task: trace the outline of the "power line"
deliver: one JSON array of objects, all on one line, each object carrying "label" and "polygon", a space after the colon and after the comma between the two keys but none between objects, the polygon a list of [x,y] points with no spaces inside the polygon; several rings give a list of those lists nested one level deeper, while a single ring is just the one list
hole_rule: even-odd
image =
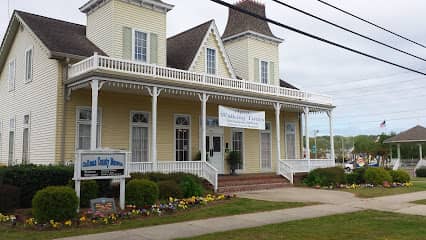
[{"label": "power line", "polygon": [[300,9],[283,2],[278,0],[271,0],[281,5],[296,11],[309,16],[313,18],[343,30],[350,33],[381,45],[399,52],[405,54],[423,61],[426,61],[426,59],[413,54],[403,50],[397,48],[390,45],[377,40],[367,36],[354,31],[350,29],[337,24],[323,18],[317,16],[313,14]]},{"label": "power line", "polygon": [[316,0],[321,3],[337,10],[343,13],[351,16],[355,18],[371,25],[375,27],[385,31],[391,34],[408,41],[424,48],[426,48],[426,46],[422,44],[410,39],[392,31],[378,25],[372,22],[360,17],[356,15],[331,4],[322,0]]},{"label": "power line", "polygon": [[209,0],[221,5],[243,13],[251,16],[268,22],[278,26],[311,38],[337,47],[363,56],[385,63],[407,70],[417,73],[421,75],[426,75],[426,73],[407,67],[401,65],[381,58],[368,54],[340,44],[334,42],[320,37],[301,30],[295,28],[284,24],[274,20],[264,17],[260,15],[231,4],[221,0]]}]

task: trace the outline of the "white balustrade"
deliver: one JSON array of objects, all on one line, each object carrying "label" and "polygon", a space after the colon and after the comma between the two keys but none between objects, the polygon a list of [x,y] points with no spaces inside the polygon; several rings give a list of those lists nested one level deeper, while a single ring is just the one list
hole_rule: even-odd
[{"label": "white balustrade", "polygon": [[281,160],[279,164],[279,171],[280,175],[281,175],[289,180],[292,185],[294,182],[294,173],[293,169],[289,164],[282,160]]},{"label": "white balustrade", "polygon": [[330,96],[311,93],[303,91],[266,84],[251,82],[245,80],[226,78],[201,73],[197,73],[171,68],[154,65],[133,61],[96,55],[95,55],[78,63],[71,65],[68,72],[69,79],[74,78],[93,70],[100,70],[154,77],[169,80],[199,84],[203,86],[209,86],[221,89],[236,90],[246,92],[255,93],[288,98],[295,100],[301,100],[328,105],[332,105],[332,99]]},{"label": "white balustrade", "polygon": [[311,159],[310,161],[303,159],[304,160],[296,159],[285,159],[283,161],[292,167],[294,173],[304,172],[308,172],[315,169],[320,168],[334,167],[335,165],[335,161],[330,159]]}]

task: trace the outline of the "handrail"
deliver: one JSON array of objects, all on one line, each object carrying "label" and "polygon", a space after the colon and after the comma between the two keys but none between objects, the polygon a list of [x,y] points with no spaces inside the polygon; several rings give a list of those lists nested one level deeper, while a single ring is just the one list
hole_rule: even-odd
[{"label": "handrail", "polygon": [[279,165],[279,171],[280,175],[281,175],[289,180],[292,185],[294,182],[294,172],[293,168],[289,164],[282,160],[280,160]]},{"label": "handrail", "polygon": [[308,101],[321,104],[332,105],[332,100],[331,96],[293,89],[267,84],[251,82],[244,80],[221,77],[219,76],[193,72],[177,69],[127,60],[103,56],[95,55],[70,66],[68,72],[69,80],[89,72],[96,70],[104,70],[130,74],[134,74],[176,81],[187,82],[219,88],[242,91],[254,93],[265,94],[272,96],[284,97],[297,100]]}]

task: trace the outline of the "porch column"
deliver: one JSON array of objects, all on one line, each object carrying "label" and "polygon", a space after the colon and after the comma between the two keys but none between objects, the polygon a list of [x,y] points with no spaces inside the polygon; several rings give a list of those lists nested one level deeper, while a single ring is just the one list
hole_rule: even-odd
[{"label": "porch column", "polygon": [[401,160],[401,154],[400,147],[400,143],[398,143],[397,146],[397,152],[398,160]]},{"label": "porch column", "polygon": [[333,115],[332,110],[331,110],[327,112],[328,118],[329,116],[329,122],[330,140],[330,156],[333,161],[335,161],[335,156],[334,141],[333,124]]},{"label": "porch column", "polygon": [[276,130],[276,141],[277,167],[276,171],[278,176],[280,173],[280,168],[281,152],[280,133],[280,114],[282,106],[282,104],[280,103],[274,103],[275,112]]},{"label": "porch column", "polygon": [[157,171],[158,162],[157,159],[157,103],[158,97],[161,91],[161,89],[159,89],[155,86],[151,88],[148,88],[149,94],[151,95],[152,99],[152,124],[151,151],[151,161],[153,164],[153,171]]},{"label": "porch column", "polygon": [[[302,111],[299,115],[299,122],[300,126],[299,131],[300,131],[299,133],[300,137],[299,135],[300,140],[299,145],[301,146],[300,149],[299,153],[300,155],[299,159],[302,159],[303,157],[304,152],[303,149],[303,137],[304,133],[303,135],[304,130],[303,132],[304,127],[303,122],[303,115]],[[285,130],[285,125],[284,128]]]},{"label": "porch column", "polygon": [[98,138],[97,134],[98,106],[98,99],[99,85],[99,81],[97,80],[92,80],[90,84],[91,84],[92,94],[91,118],[91,133],[90,138],[91,136],[90,149],[92,150],[96,150],[97,148],[97,138]]},{"label": "porch column", "polygon": [[419,151],[420,161],[424,160],[421,158],[423,158],[422,155],[422,144],[419,144]]},{"label": "porch column", "polygon": [[309,172],[311,168],[310,155],[310,145],[309,140],[310,142],[309,135],[309,126],[308,122],[309,112],[309,107],[305,107],[304,109],[305,123],[305,139],[306,149],[305,147],[306,154],[306,158],[308,161],[308,170]]},{"label": "porch column", "polygon": [[206,155],[207,157],[206,144],[206,107],[209,96],[205,93],[203,93],[198,95],[200,99],[201,103],[201,119],[202,123],[201,150],[200,149],[201,155],[201,161],[206,162],[207,160]]}]

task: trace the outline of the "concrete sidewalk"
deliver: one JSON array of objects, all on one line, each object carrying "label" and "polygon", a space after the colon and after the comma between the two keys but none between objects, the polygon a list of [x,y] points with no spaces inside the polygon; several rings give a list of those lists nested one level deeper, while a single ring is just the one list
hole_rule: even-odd
[{"label": "concrete sidewalk", "polygon": [[367,199],[356,198],[353,194],[345,192],[304,188],[285,188],[281,189],[276,189],[242,193],[237,196],[241,197],[262,200],[274,201],[301,202],[319,202],[324,204],[311,206],[247,214],[192,221],[163,225],[120,231],[89,235],[66,238],[62,240],[93,240],[97,239],[108,240],[118,239],[135,240],[164,240],[197,236],[212,233],[260,226],[277,223],[321,217],[326,216],[353,212],[370,209],[400,213],[426,216],[426,205],[419,205],[408,203],[417,200],[426,199],[426,192],[421,192]]}]

